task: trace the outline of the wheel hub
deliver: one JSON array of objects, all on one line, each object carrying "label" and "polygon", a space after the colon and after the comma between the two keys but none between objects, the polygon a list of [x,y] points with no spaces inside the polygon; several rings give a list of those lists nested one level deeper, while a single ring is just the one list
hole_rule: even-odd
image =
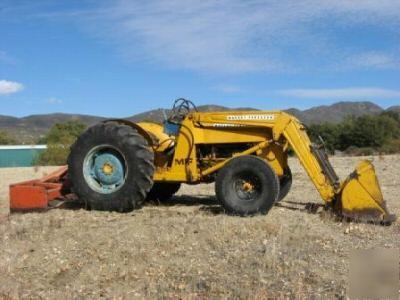
[{"label": "wheel hub", "polygon": [[122,155],[115,149],[103,146],[92,149],[85,158],[84,169],[84,173],[85,179],[89,186],[96,191],[102,193],[112,193],[121,187],[125,181],[126,175],[126,163]]},{"label": "wheel hub", "polygon": [[242,185],[242,190],[245,192],[251,192],[254,188],[253,184],[249,182],[245,181],[244,181]]},{"label": "wheel hub", "polygon": [[234,182],[234,188],[239,198],[243,200],[251,200],[257,197],[258,197],[261,192],[261,187],[259,183],[259,179],[249,174],[245,173],[243,174],[239,174]]},{"label": "wheel hub", "polygon": [[103,173],[106,175],[110,175],[112,174],[114,170],[112,169],[114,169],[112,164],[108,162],[104,164],[102,168]]},{"label": "wheel hub", "polygon": [[104,153],[99,153],[94,159],[94,176],[101,184],[106,185],[111,185],[119,183],[123,179],[124,175],[123,165],[119,158],[113,153],[106,152]]}]

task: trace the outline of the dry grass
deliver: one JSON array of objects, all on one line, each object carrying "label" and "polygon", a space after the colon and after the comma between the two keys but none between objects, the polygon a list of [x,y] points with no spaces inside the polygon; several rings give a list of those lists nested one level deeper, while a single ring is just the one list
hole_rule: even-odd
[{"label": "dry grass", "polygon": [[[0,249],[0,297],[33,297],[56,298],[60,297],[153,298],[268,298],[323,298],[344,297],[346,290],[349,252],[355,248],[387,247],[399,248],[400,225],[398,221],[389,228],[365,224],[340,223],[322,211],[312,213],[305,209],[305,203],[320,203],[319,196],[297,162],[292,159],[291,164],[294,175],[294,187],[281,206],[274,207],[267,216],[243,218],[224,215],[215,200],[212,185],[184,186],[174,199],[175,205],[154,206],[149,205],[140,210],[127,214],[92,212],[82,210],[54,210],[43,213],[15,214],[0,225],[1,244]],[[400,214],[399,192],[400,170],[399,156],[376,157],[374,161],[389,208],[395,213]],[[0,188],[0,206],[5,212],[7,205],[7,187],[8,183],[30,178],[34,173],[39,176],[48,169],[41,169],[36,173],[30,169],[0,169],[2,181]],[[350,172],[358,158],[334,158],[333,163],[340,176],[344,176]]]}]

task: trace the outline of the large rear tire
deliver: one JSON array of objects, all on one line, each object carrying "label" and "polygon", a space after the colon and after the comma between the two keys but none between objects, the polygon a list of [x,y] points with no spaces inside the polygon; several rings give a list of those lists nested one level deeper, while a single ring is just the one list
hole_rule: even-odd
[{"label": "large rear tire", "polygon": [[87,208],[96,210],[109,211],[127,212],[140,208],[153,184],[154,163],[153,165],[154,155],[150,149],[146,140],[132,127],[115,122],[99,123],[91,127],[78,138],[71,148],[71,152],[68,159],[69,175],[72,185],[73,192],[86,203]]},{"label": "large rear tire", "polygon": [[228,213],[243,216],[259,214],[267,214],[279,196],[279,180],[274,171],[265,161],[258,157],[254,156],[242,156],[233,159],[224,166],[219,172],[217,176],[215,185],[217,198]]}]

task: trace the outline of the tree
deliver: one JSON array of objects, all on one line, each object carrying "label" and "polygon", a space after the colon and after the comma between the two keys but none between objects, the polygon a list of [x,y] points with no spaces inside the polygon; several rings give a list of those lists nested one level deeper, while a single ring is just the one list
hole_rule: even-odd
[{"label": "tree", "polygon": [[398,112],[384,112],[378,115],[367,115],[359,117],[347,117],[342,123],[336,124],[325,123],[321,124],[313,124],[308,127],[308,132],[312,140],[318,141],[318,136],[322,137],[329,151],[332,152],[336,149],[344,151],[352,148],[352,153],[373,153],[378,151],[385,153],[394,153],[400,151],[400,116]]},{"label": "tree", "polygon": [[56,123],[50,130],[43,138],[39,139],[38,143],[47,144],[51,144],[68,143],[68,140],[74,140],[86,129],[86,125],[78,121],[70,121],[63,123]]},{"label": "tree", "polygon": [[381,113],[381,116],[387,116],[395,120],[400,126],[400,114],[399,112],[391,111],[386,111]]},{"label": "tree", "polygon": [[62,165],[66,164],[68,155],[69,155],[70,147],[75,141],[80,134],[86,129],[86,125],[80,122],[76,121],[71,121],[64,123],[58,123],[53,126],[45,137],[41,138],[38,143],[47,143],[47,149],[42,153],[39,156],[36,163],[39,165]]},{"label": "tree", "polygon": [[16,140],[6,132],[4,131],[0,131],[0,145],[9,145],[16,144]]},{"label": "tree", "polygon": [[328,151],[334,154],[334,150],[339,148],[338,147],[339,126],[335,124],[325,123],[321,124],[313,124],[308,127],[308,132],[312,140],[316,142],[319,142],[319,136],[322,138]]},{"label": "tree", "polygon": [[367,115],[356,118],[352,117],[346,119],[341,126],[338,143],[340,150],[344,150],[351,146],[362,147],[370,147],[378,149],[391,140],[400,136],[400,132],[399,125],[395,119],[387,115],[377,115],[375,116]]}]

